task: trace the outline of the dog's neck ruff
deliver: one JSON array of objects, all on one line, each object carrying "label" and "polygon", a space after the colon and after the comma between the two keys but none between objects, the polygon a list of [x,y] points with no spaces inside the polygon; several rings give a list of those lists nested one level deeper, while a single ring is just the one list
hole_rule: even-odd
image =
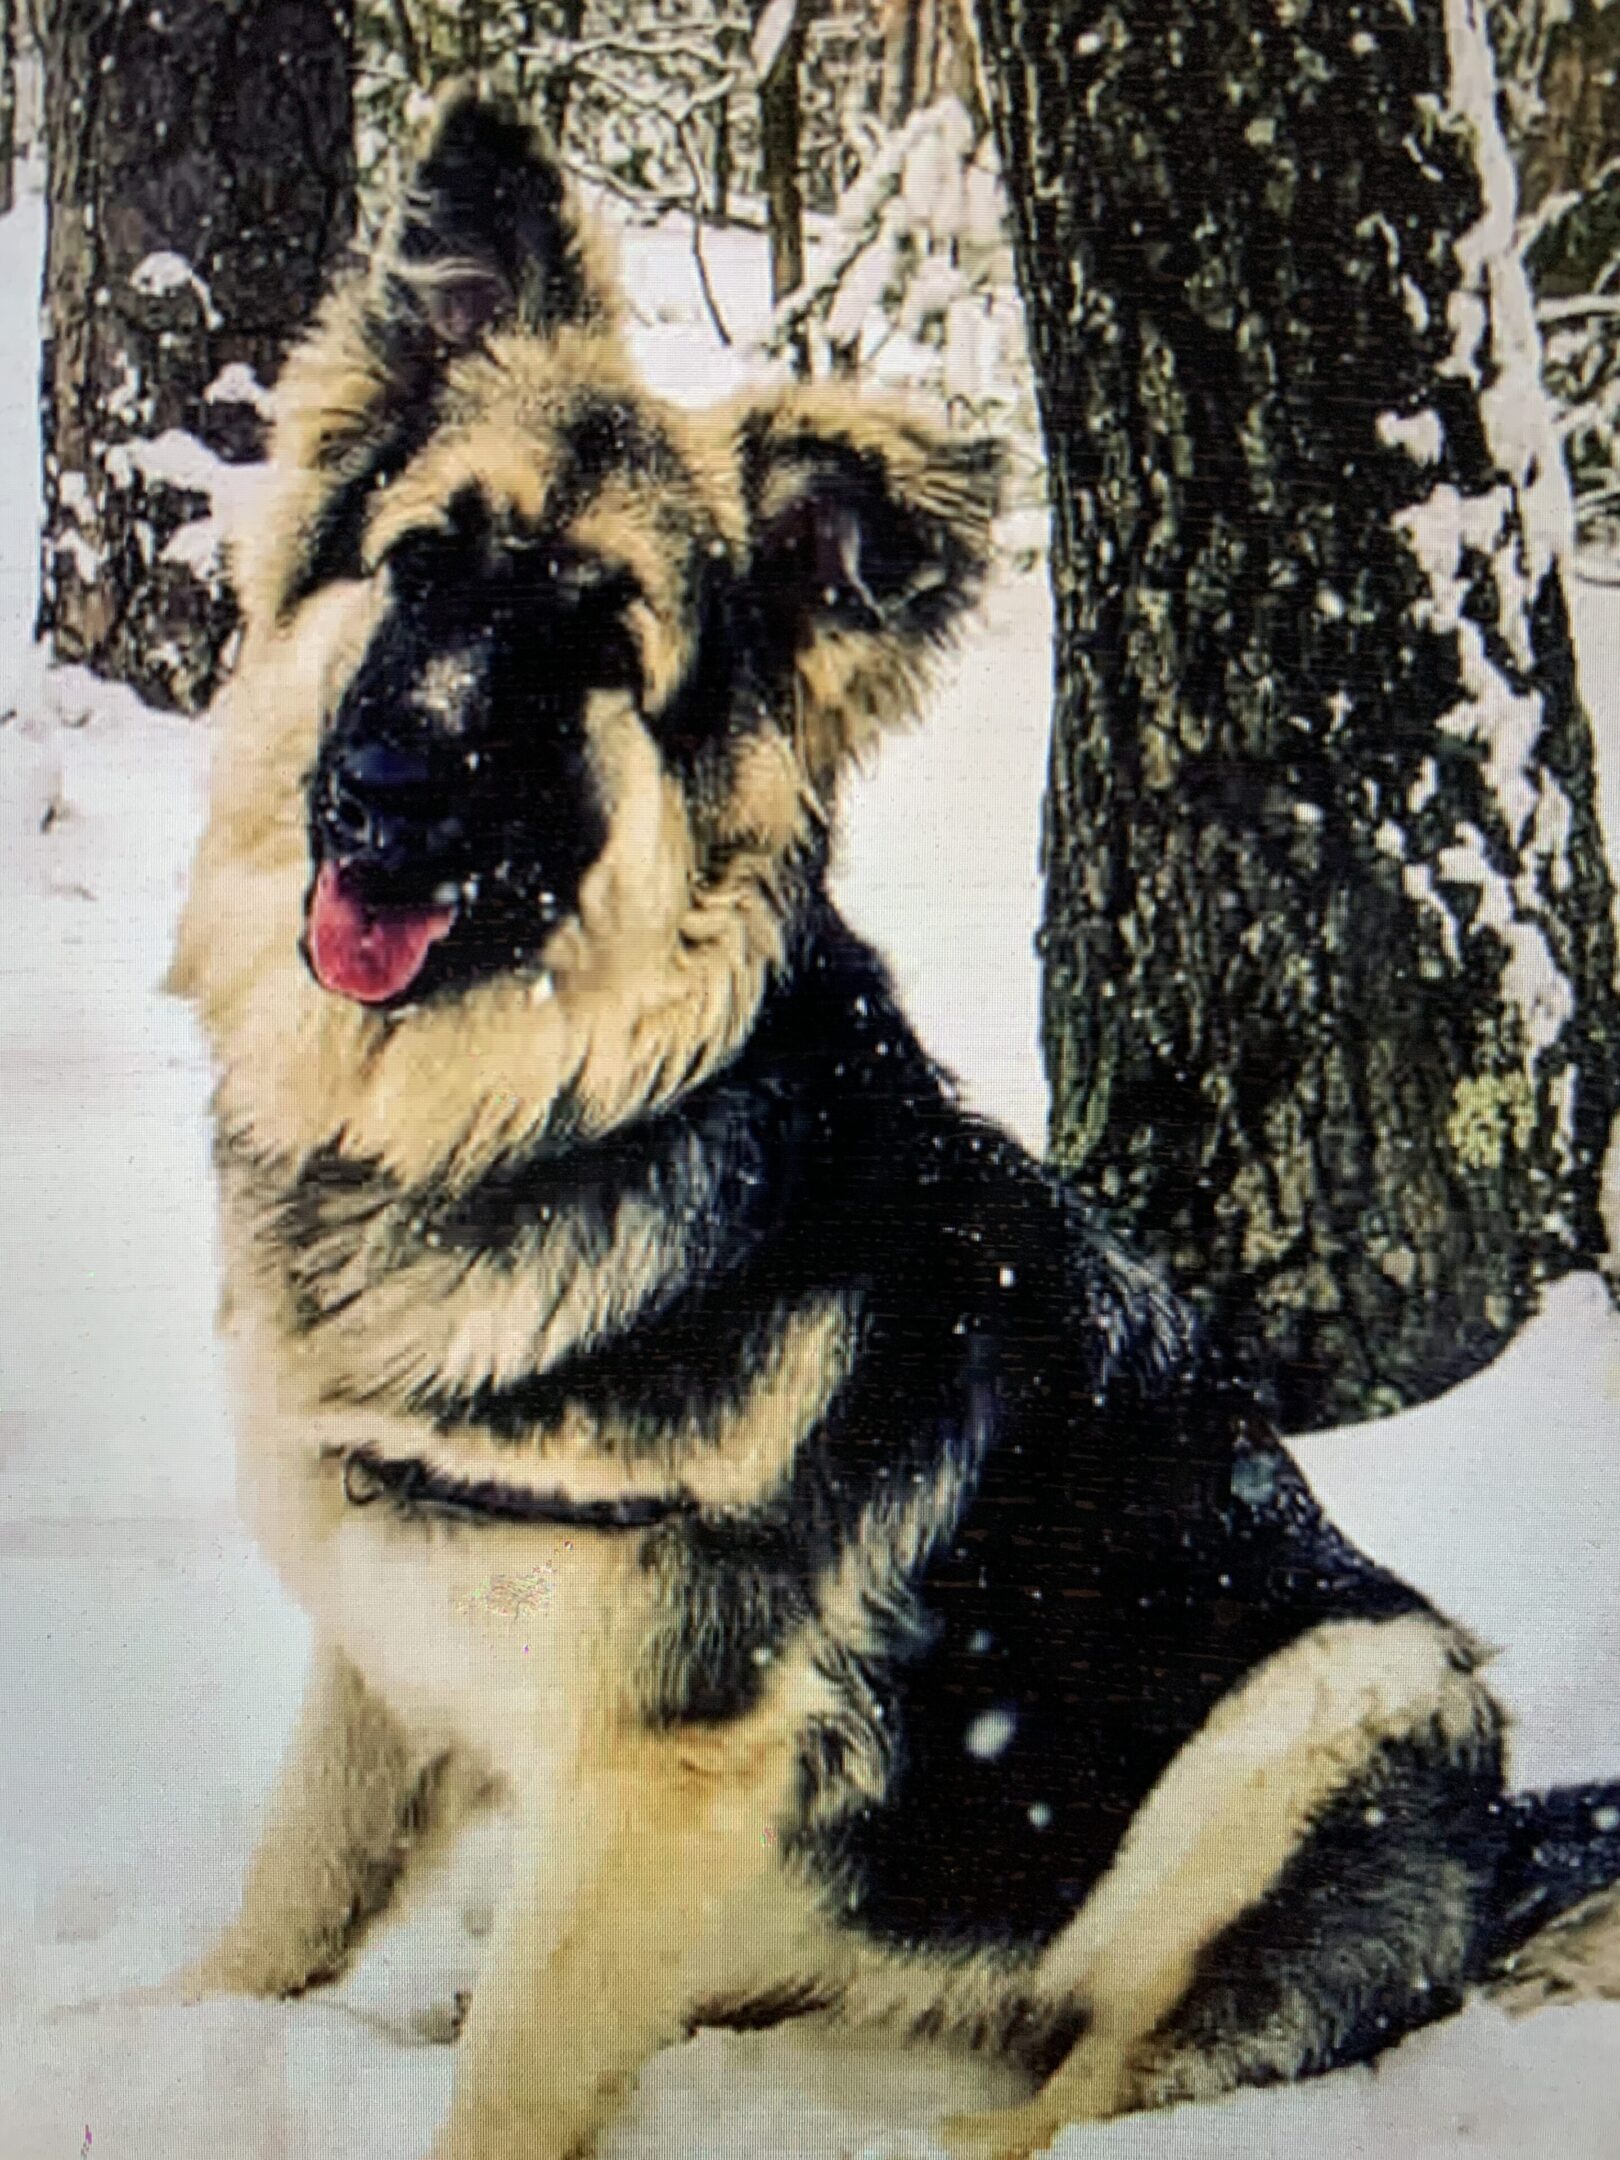
[{"label": "dog's neck ruff", "polygon": [[558,1489],[538,1490],[484,1477],[459,1477],[437,1469],[419,1457],[389,1458],[364,1445],[340,1454],[343,1495],[351,1507],[364,1508],[386,1498],[401,1513],[464,1521],[614,1531],[644,1530],[698,1513],[697,1498],[680,1490],[667,1493],[636,1493],[593,1499],[576,1498]]}]

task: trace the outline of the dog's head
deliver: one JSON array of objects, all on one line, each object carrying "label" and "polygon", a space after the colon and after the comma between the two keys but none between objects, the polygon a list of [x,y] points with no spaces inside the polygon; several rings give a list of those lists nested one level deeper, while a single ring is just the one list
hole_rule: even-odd
[{"label": "dog's head", "polygon": [[375,264],[338,291],[282,375],[270,483],[235,561],[246,629],[213,806],[183,925],[175,980],[201,1003],[221,1060],[220,1111],[262,1150],[295,1157],[334,1144],[412,1177],[474,1175],[504,1154],[609,1126],[670,1099],[736,1051],[823,868],[826,820],[840,767],[915,703],[928,660],[977,591],[996,491],[997,453],[846,394],[783,389],[697,416],[665,406],[635,378],[617,334],[618,302],[601,253],[544,142],[510,112],[461,92],[443,106]]}]

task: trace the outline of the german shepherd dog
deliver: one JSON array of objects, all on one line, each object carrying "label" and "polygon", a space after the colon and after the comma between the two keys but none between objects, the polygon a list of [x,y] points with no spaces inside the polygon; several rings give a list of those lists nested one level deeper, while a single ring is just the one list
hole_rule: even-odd
[{"label": "german shepherd dog", "polygon": [[698,2025],[812,2015],[992,2049],[1029,2074],[1029,2100],[944,2126],[953,2152],[1006,2157],[1041,2150],[1062,2124],[1361,2061],[1455,2004],[1542,1921],[1620,1874],[1620,1789],[1510,1798],[1479,1645],[1334,1533],[1255,1407],[1220,1377],[1174,1298],[1009,1138],[963,1112],[825,890],[839,770],[909,709],[985,571],[999,457],[848,392],[782,387],[697,416],[663,406],[627,364],[609,272],[547,146],[512,111],[462,90],[442,106],[377,258],[337,289],[282,377],[265,507],[236,562],[245,633],[175,965],[215,1050],[227,1326],[240,1381],[243,1497],[257,1535],[318,1631],[315,1678],[235,1921],[186,1986],[289,1995],[336,1975],[371,1918],[472,1807],[499,1794],[516,1822],[516,1873],[465,2021],[439,2160],[554,2160],[589,2154],[649,2055]]}]

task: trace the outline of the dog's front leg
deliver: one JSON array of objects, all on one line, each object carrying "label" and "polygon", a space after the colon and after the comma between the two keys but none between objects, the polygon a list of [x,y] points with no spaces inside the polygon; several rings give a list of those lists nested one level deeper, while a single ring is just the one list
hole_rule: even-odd
[{"label": "dog's front leg", "polygon": [[302,1709],[245,1882],[239,1912],[212,1948],[180,1977],[176,1988],[187,2000],[218,1993],[288,1996],[339,1974],[369,1920],[385,1906],[407,1861],[444,1832],[475,1784],[451,1759],[422,1749],[339,1651],[319,1650]]},{"label": "dog's front leg", "polygon": [[432,2160],[584,2160],[651,2055],[682,2036],[692,2010],[719,1986],[739,1941],[754,1932],[751,1906],[775,1866],[777,1832],[791,1795],[791,1754],[778,1740],[752,1741],[739,1729],[628,1738],[570,1774],[566,1789],[548,1805],[522,1808],[513,1882],[461,2036],[452,2111]]}]

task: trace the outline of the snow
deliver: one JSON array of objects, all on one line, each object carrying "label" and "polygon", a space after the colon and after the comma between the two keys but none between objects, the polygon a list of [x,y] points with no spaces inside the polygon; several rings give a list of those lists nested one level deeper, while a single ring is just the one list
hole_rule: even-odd
[{"label": "snow", "polygon": [[754,29],[750,50],[750,62],[756,78],[762,82],[771,74],[794,27],[798,14],[798,0],[769,0]]},{"label": "snow", "polygon": [[244,362],[232,362],[222,369],[204,392],[205,402],[246,405],[268,420],[273,409],[271,393],[259,380],[253,369]]},{"label": "snow", "polygon": [[[296,1710],[308,1633],[236,1525],[226,1414],[211,1333],[214,1263],[203,1052],[183,1010],[156,992],[199,804],[208,733],[71,672],[46,670],[30,647],[37,499],[32,326],[19,308],[0,323],[0,455],[13,475],[0,524],[0,966],[0,1589],[8,1636],[0,1673],[0,2160],[98,2159],[407,2160],[424,2153],[448,2097],[452,2052],[423,2039],[474,1973],[502,1851],[498,1824],[473,1833],[436,1896],[376,1939],[345,1986],[288,2007],[219,2002],[188,2010],[111,1999],[172,1971],[228,1912],[256,1812]],[[1620,1330],[1595,1279],[1566,1282],[1495,1369],[1433,1405],[1371,1431],[1320,1437],[1298,1451],[1343,1526],[1494,1643],[1522,1782],[1620,1775]],[[926,726],[889,743],[872,774],[850,784],[836,882],[849,911],[884,947],[924,1038],[961,1073],[970,1098],[1039,1146],[1045,1108],[1037,1051],[1036,866],[1049,670],[1044,584],[1028,571],[1002,581]],[[1062,2135],[1059,2160],[1385,2160],[1468,2154],[1480,2160],[1614,2160],[1620,2111],[1620,2007],[1595,2003],[1514,2022],[1484,2004],[1410,2041],[1377,2070]],[[995,2070],[933,2052],[787,2031],[701,2037],[655,2062],[603,2160],[921,2160],[938,2114],[1014,2096]],[[714,347],[682,228],[626,236],[638,349],[675,395],[709,398],[740,381],[747,356]],[[1610,832],[1620,817],[1620,598],[1585,591],[1576,598],[1588,693],[1601,713]],[[768,292],[757,240],[713,236],[709,264],[740,342],[769,324]],[[32,198],[0,226],[0,274],[16,292],[36,281],[40,209]]]},{"label": "snow", "polygon": [[164,297],[179,291],[189,291],[199,300],[208,328],[219,328],[223,321],[207,283],[185,259],[172,251],[154,251],[145,256],[130,275],[130,283],[137,292],[147,297]]},{"label": "snow", "polygon": [[1378,439],[1387,446],[1403,449],[1419,466],[1438,466],[1445,450],[1443,426],[1437,413],[1429,408],[1415,414],[1403,415],[1388,411],[1379,414],[1376,424]]},{"label": "snow", "polygon": [[1016,1735],[1017,1715],[1010,1707],[1000,1706],[981,1713],[972,1720],[965,1731],[962,1744],[967,1753],[979,1760],[994,1760],[1004,1753]]}]

